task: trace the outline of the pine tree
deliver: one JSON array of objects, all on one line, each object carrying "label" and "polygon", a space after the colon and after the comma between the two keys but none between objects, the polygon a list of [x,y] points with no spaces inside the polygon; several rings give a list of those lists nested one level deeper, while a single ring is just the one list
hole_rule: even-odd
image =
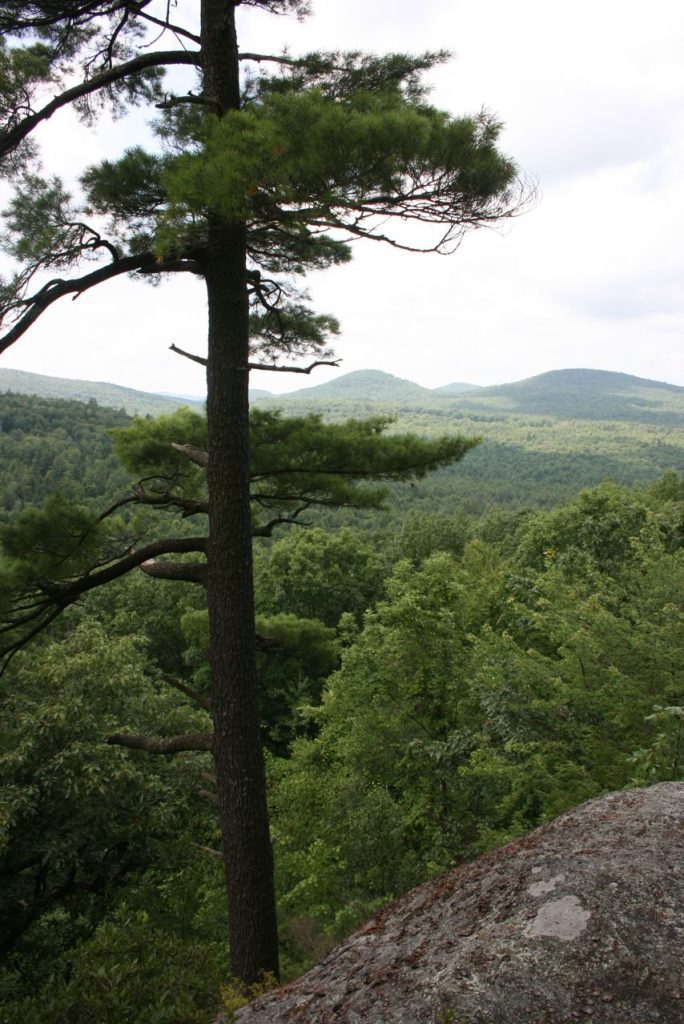
[{"label": "pine tree", "polygon": [[[180,2],[159,18],[146,0],[77,0],[59,5],[48,3],[0,3],[0,27],[7,39],[0,55],[0,98],[4,123],[0,138],[0,158],[15,187],[6,215],[6,247],[18,267],[0,295],[5,330],[0,351],[15,343],[54,302],[130,272],[157,281],[161,275],[190,272],[204,279],[208,304],[208,506],[212,525],[207,548],[214,747],[229,896],[231,951],[234,973],[247,980],[278,968],[274,894],[257,704],[251,546],[248,378],[251,367],[282,369],[282,355],[313,359],[301,372],[330,359],[329,340],[337,329],[334,319],[311,312],[302,293],[291,287],[291,276],[349,259],[352,238],[375,238],[403,248],[451,252],[467,229],[511,215],[522,202],[513,164],[496,149],[499,126],[489,115],[456,119],[428,105],[420,76],[445,55],[368,57],[360,54],[315,54],[301,58],[239,53],[236,26],[237,0],[202,0],[199,33],[194,26],[195,4]],[[146,103],[159,107],[158,147],[150,152],[134,147],[117,160],[83,170],[82,197],[73,197],[59,179],[44,177],[35,161],[40,124],[67,105],[92,118],[100,102],[115,107]],[[163,70],[177,63],[197,67],[198,89],[183,96],[164,92]],[[274,14],[306,14],[306,0],[242,0]],[[424,242],[423,228],[432,228],[435,237]],[[407,225],[421,225],[420,233],[401,231]]]}]

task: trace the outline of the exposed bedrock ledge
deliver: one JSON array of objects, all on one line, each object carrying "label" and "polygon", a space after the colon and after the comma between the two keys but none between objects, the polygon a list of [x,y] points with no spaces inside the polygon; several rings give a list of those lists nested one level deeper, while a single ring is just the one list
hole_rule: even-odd
[{"label": "exposed bedrock ledge", "polygon": [[302,978],[239,1011],[239,1024],[436,1024],[449,1020],[477,1024],[680,1024],[684,1021],[684,783],[663,783],[647,789],[620,791],[586,803],[518,841],[417,888],[376,915]]}]

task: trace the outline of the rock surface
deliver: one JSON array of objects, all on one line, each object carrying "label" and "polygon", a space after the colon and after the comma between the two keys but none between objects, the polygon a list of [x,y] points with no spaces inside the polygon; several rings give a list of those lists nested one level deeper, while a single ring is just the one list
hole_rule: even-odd
[{"label": "rock surface", "polygon": [[236,1015],[240,1024],[491,1024],[680,1024],[684,1021],[684,783],[664,783],[645,789],[617,792],[586,803],[527,836],[417,888],[380,912],[303,977],[247,1006]]}]

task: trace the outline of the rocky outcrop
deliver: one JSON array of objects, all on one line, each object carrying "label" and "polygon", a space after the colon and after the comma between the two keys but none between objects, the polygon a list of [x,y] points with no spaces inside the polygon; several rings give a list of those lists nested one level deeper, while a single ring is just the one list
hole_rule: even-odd
[{"label": "rocky outcrop", "polygon": [[664,783],[645,789],[617,792],[584,804],[519,840],[418,888],[380,912],[306,975],[238,1012],[239,1024],[488,1024],[683,1024],[684,1012],[684,783]]}]

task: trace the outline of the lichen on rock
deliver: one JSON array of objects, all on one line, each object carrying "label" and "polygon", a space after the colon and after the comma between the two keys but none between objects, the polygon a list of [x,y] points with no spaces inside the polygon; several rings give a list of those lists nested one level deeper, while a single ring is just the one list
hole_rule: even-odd
[{"label": "lichen on rock", "polygon": [[618,792],[585,803],[525,837],[419,887],[381,911],[303,977],[238,1011],[239,1024],[432,1024],[446,1020],[482,1024],[680,1024],[684,1018],[684,783],[663,783],[652,787]]}]

